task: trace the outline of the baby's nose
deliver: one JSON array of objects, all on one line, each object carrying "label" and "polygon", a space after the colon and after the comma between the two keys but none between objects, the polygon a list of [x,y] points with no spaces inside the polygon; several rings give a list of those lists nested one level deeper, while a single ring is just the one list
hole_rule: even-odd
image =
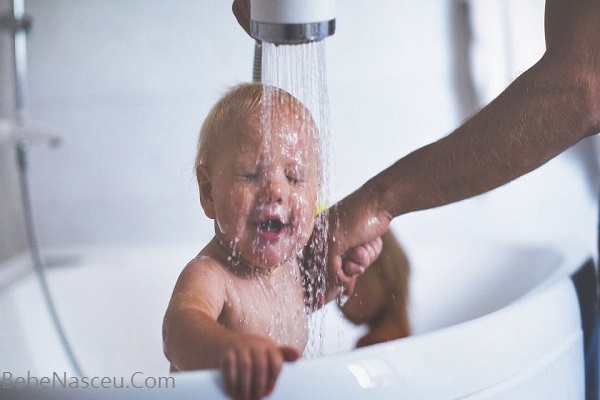
[{"label": "baby's nose", "polygon": [[282,174],[272,174],[266,178],[265,186],[263,192],[263,201],[269,203],[282,203],[286,195],[287,190],[287,186],[285,178]]}]

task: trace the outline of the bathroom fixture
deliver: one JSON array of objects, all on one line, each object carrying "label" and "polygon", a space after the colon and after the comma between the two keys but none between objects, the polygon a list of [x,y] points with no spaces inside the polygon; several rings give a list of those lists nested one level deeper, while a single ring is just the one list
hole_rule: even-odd
[{"label": "bathroom fixture", "polygon": [[[23,212],[23,221],[29,253],[46,305],[47,310],[53,322],[53,327],[60,339],[65,352],[68,357],[75,372],[79,375],[83,374],[62,326],[46,277],[46,264],[40,248],[34,217],[28,171],[29,161],[29,148],[32,141],[44,140],[53,145],[60,143],[63,135],[61,130],[42,123],[30,122],[25,115],[26,107],[27,59],[26,36],[32,20],[25,10],[24,0],[0,0],[0,50],[2,62],[0,62],[0,80],[5,90],[0,99],[0,146],[5,146],[6,151],[16,162],[21,205]],[[32,314],[39,317],[42,309],[36,308]],[[10,174],[13,166],[4,165]],[[5,249],[8,253],[11,249]]]},{"label": "bathroom fixture", "polygon": [[[339,351],[285,365],[271,398],[420,399],[582,399],[585,392],[584,352],[590,335],[588,329],[597,299],[592,290],[589,299],[583,286],[596,281],[596,273],[588,251],[576,244],[560,243],[529,244],[481,240],[412,245],[409,254],[413,267],[411,286],[411,319],[414,329],[414,336],[351,351],[352,340]],[[197,253],[196,245],[90,247],[46,250],[50,260],[71,260],[69,267],[49,269],[48,281],[56,289],[55,302],[64,317],[65,328],[85,361],[89,376],[123,377],[128,385],[131,377],[154,378],[168,376],[168,362],[162,352],[160,325],[179,270],[164,265],[182,265]],[[43,307],[44,298],[34,290],[37,284],[35,274],[19,275],[22,265],[28,261],[24,257],[0,264],[0,326],[11,325],[13,330],[0,330],[0,356],[3,368],[16,376],[52,376],[53,371],[70,371],[70,364],[47,316],[35,317],[29,310]],[[217,370],[177,373],[175,389],[106,388],[40,389],[43,399],[111,399],[117,397],[131,400],[203,398],[224,399]],[[324,339],[336,345],[339,325],[351,340],[354,327],[341,318],[333,322]],[[0,394],[3,399],[23,399],[21,391],[10,390]],[[74,300],[73,293],[86,293]],[[3,276],[12,281],[8,286]]]},{"label": "bathroom fixture", "polygon": [[335,0],[251,0],[251,12],[250,29],[252,37],[258,40],[275,44],[298,44],[321,40],[334,34],[335,28]]}]

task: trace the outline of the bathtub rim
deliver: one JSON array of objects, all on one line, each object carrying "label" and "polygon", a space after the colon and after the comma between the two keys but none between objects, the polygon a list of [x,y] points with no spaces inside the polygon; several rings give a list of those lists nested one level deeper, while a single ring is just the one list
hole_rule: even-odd
[{"label": "bathtub rim", "polygon": [[[434,331],[386,343],[375,345],[369,348],[356,350],[323,356],[322,359],[338,360],[347,358],[349,354],[354,354],[356,358],[369,352],[394,352],[396,347],[402,342],[406,345],[415,340],[426,340],[449,331],[461,329],[475,322],[484,322],[511,311],[520,307],[523,303],[534,302],[541,297],[549,290],[557,286],[572,285],[570,278],[590,258],[590,254],[582,251],[580,246],[566,246],[562,245],[560,250],[565,250],[563,260],[558,268],[530,291],[501,309],[495,311],[474,319],[453,325]],[[182,373],[181,377],[186,381],[190,380],[195,387],[200,381],[210,381],[216,389],[221,390],[214,383],[218,378],[216,370],[209,371],[196,371]],[[281,379],[287,374],[293,374],[295,369],[300,365],[308,369],[311,363],[319,360],[308,359],[300,361],[294,365],[285,365]],[[21,256],[21,264],[27,264],[27,254]],[[548,243],[540,243],[535,246],[547,247]],[[515,244],[507,241],[501,245]],[[523,247],[528,247],[528,244],[518,243]],[[55,250],[60,253],[65,249]],[[110,391],[106,398],[110,396]]]}]

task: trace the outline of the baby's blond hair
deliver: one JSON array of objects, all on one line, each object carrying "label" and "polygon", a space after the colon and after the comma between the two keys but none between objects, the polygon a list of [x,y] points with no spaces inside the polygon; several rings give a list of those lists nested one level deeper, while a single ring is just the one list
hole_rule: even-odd
[{"label": "baby's blond hair", "polygon": [[238,115],[246,115],[256,110],[259,106],[262,98],[263,91],[261,83],[243,83],[230,88],[210,110],[201,127],[195,164],[196,169],[200,165],[211,165],[215,144],[217,143],[219,134],[222,130],[225,122],[234,112]]},{"label": "baby's blond hair", "polygon": [[[217,102],[210,110],[201,127],[195,163],[196,172],[200,165],[211,166],[214,161],[215,149],[226,122],[236,117],[245,116],[257,111],[265,98],[265,89],[269,95],[267,101],[277,102],[286,105],[292,111],[303,115],[307,120],[310,126],[314,126],[313,139],[319,144],[318,132],[311,114],[297,98],[284,90],[270,86],[265,86],[260,83],[241,83],[230,88]],[[317,168],[320,178],[320,164]]]}]

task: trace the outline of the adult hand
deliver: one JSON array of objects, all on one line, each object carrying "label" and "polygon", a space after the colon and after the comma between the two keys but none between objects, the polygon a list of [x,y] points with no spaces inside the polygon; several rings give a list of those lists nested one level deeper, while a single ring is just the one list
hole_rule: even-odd
[{"label": "adult hand", "polygon": [[250,35],[250,0],[234,0],[232,5],[232,9],[233,13],[241,27],[245,30],[248,35]]},{"label": "adult hand", "polygon": [[330,270],[338,280],[338,284],[344,286],[347,294],[352,294],[356,277],[364,271],[364,267],[375,261],[381,250],[381,242],[380,237],[387,229],[393,216],[380,207],[380,199],[375,196],[367,184],[348,196],[331,208],[329,215],[329,234],[328,263]]},{"label": "adult hand", "polygon": [[238,400],[261,399],[271,393],[274,389],[276,380],[282,368],[284,361],[296,361],[301,355],[298,350],[290,346],[278,346],[268,338],[257,335],[243,335],[243,339],[234,343],[226,350],[221,362],[221,369],[226,393],[233,398]]}]

